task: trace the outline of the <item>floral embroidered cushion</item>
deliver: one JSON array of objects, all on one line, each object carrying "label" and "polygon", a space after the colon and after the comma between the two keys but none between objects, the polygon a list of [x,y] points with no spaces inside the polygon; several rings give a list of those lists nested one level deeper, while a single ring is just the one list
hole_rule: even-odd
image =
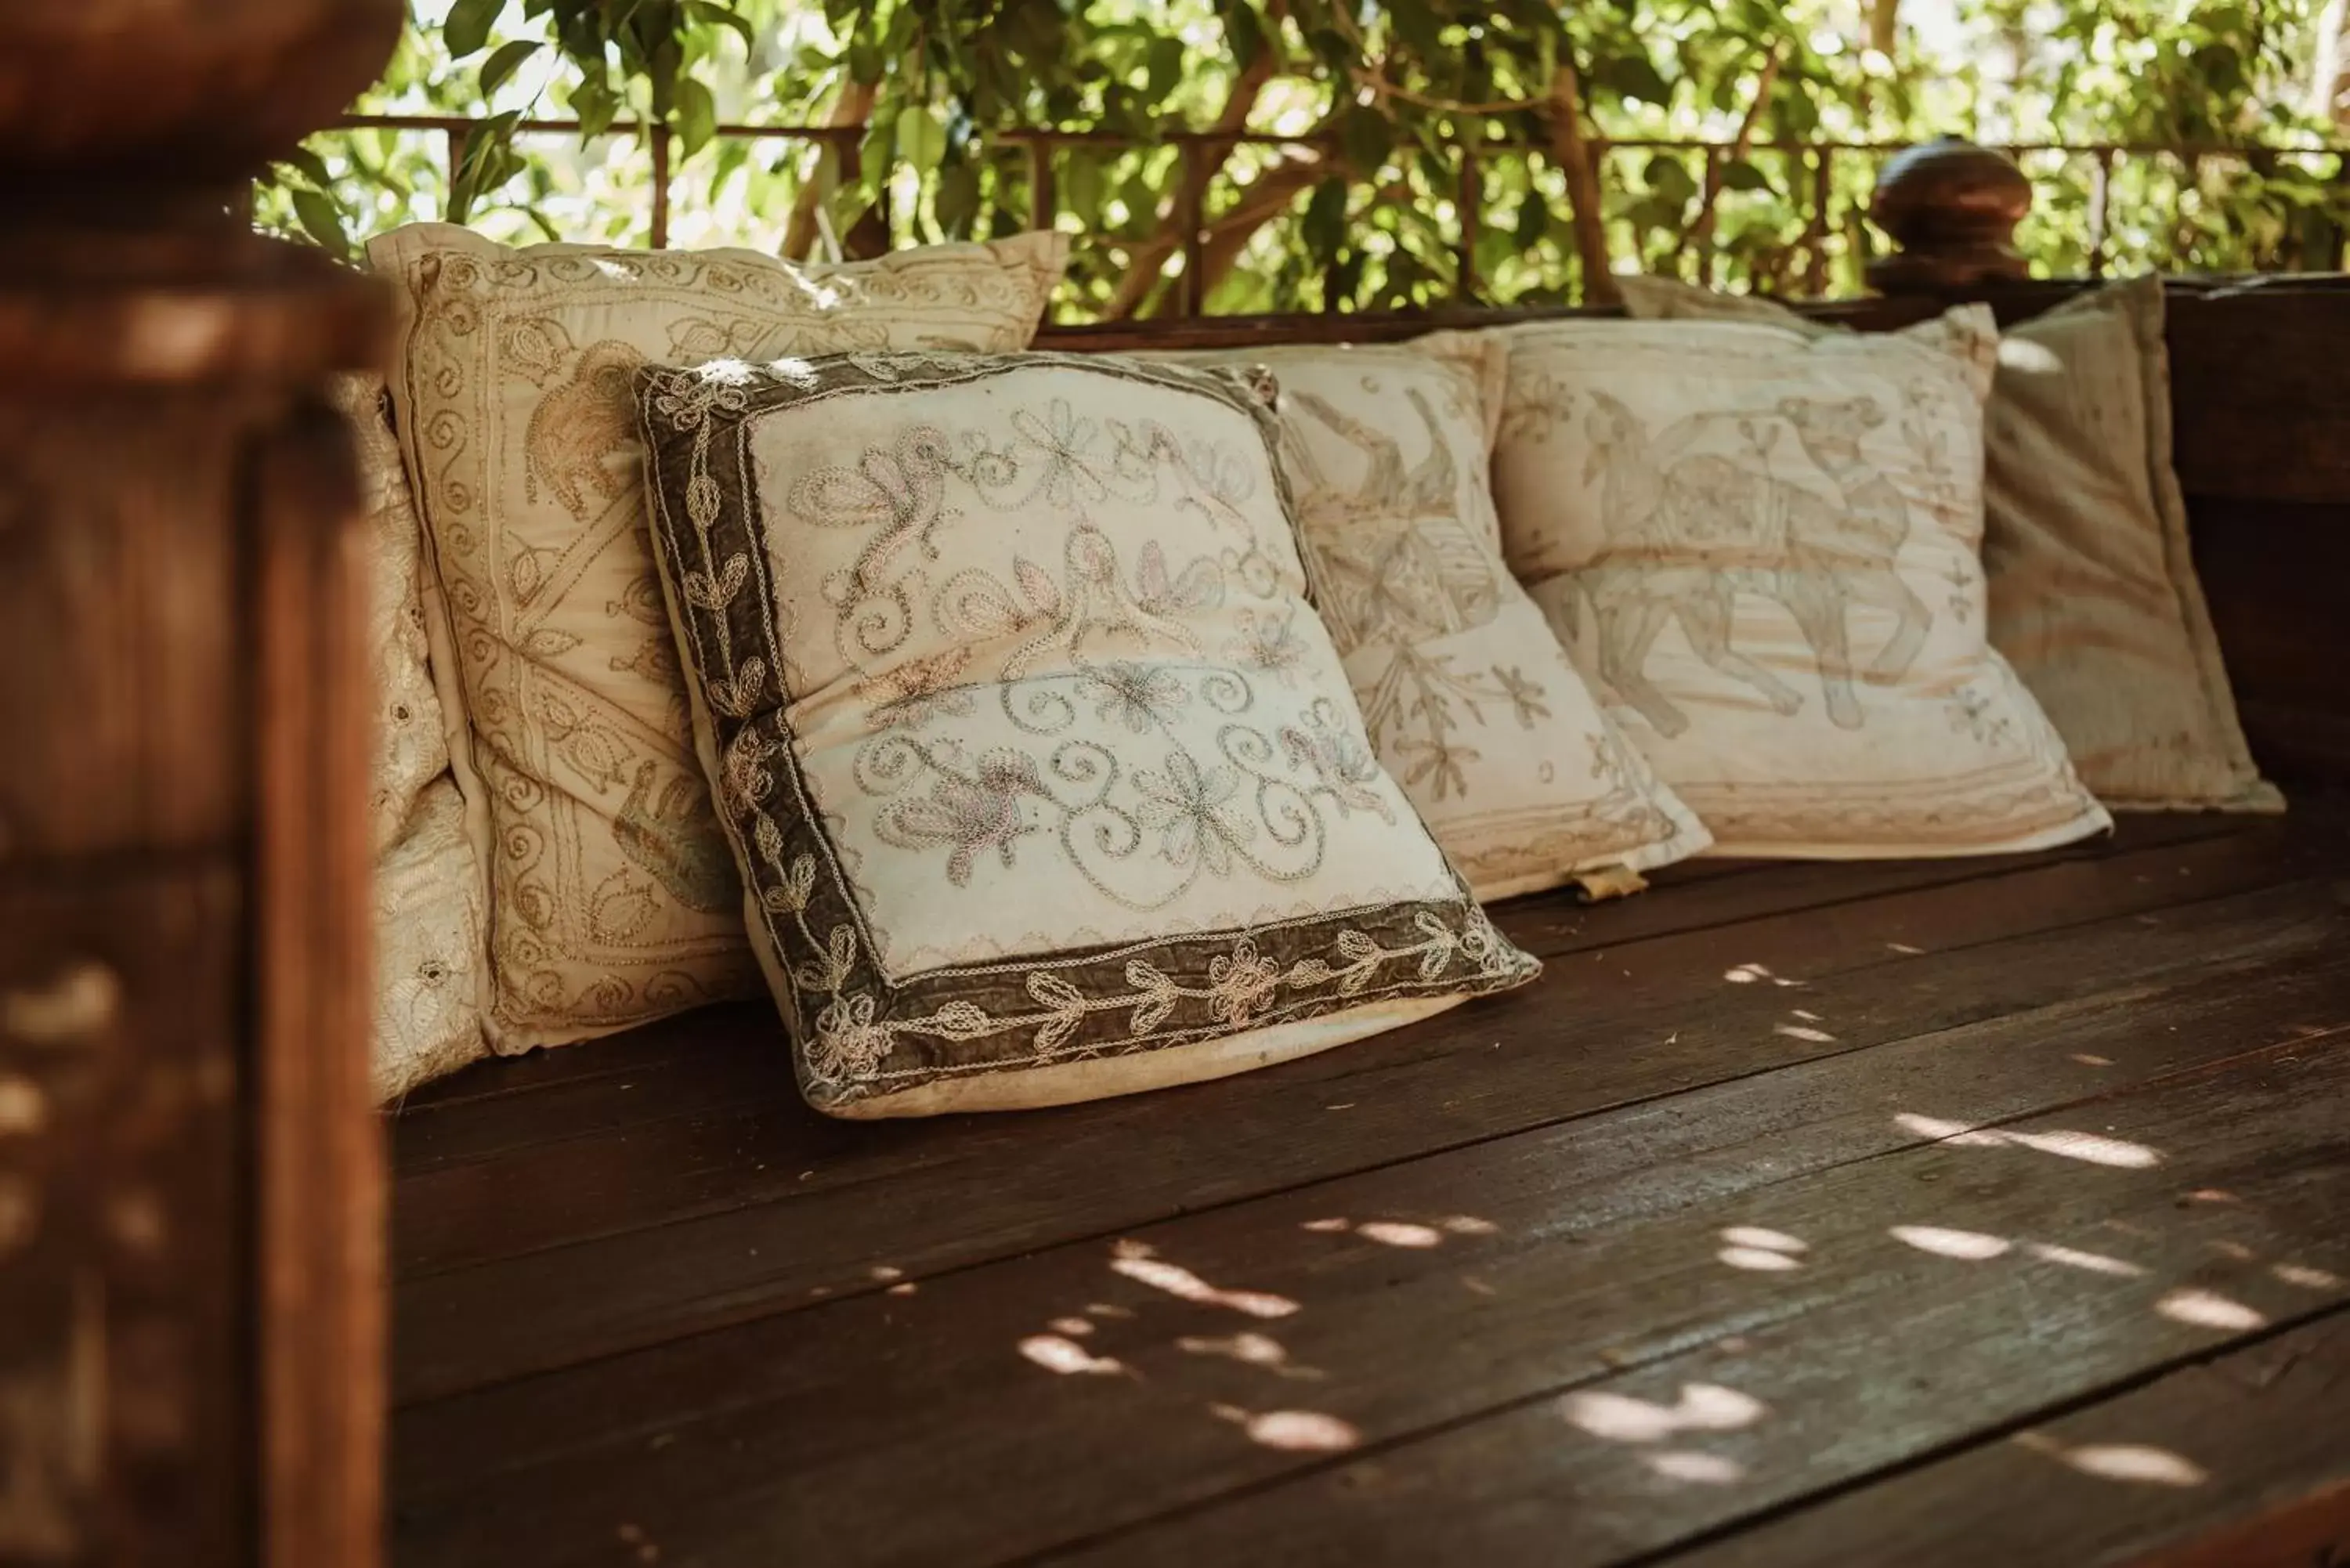
[{"label": "floral embroidered cushion", "polygon": [[481,936],[482,870],[451,771],[443,709],[428,666],[418,523],[380,377],[338,377],[329,392],[352,430],[368,523],[366,537],[370,588],[367,638],[380,697],[371,767],[377,992],[371,1069],[377,1100],[388,1101],[487,1054],[479,1009],[484,959]]},{"label": "floral embroidered cushion", "polygon": [[1504,566],[1488,467],[1506,378],[1506,351],[1492,337],[1444,333],[1401,347],[1295,347],[1180,356],[1190,361],[1264,364],[1278,380],[1282,463],[1298,504],[1300,533],[1316,579],[1318,609],[1341,655],[1377,752],[1481,900],[1540,891],[1610,865],[1643,870],[1700,852],[1711,837],[1596,703],[1545,621]]},{"label": "floral embroidered cushion", "polygon": [[1998,345],[1988,309],[1969,306],[1901,333],[1828,337],[1743,322],[1564,322],[1506,329],[1512,365],[1494,474],[1508,559],[1660,774],[1703,819],[1724,853],[1825,857],[1956,855],[2044,847],[2106,829],[2108,817],[2074,775],[2059,737],[1985,636],[1981,414]]},{"label": "floral embroidered cushion", "polygon": [[[1991,644],[2010,660],[2064,738],[2084,781],[2108,806],[2134,809],[2282,810],[2282,797],[2261,777],[2245,740],[2190,550],[2186,508],[2172,461],[2171,408],[2162,283],[2151,275],[2091,291],[2006,333],[1986,414],[1987,524],[1985,548]],[[1627,307],[1639,318],[1761,319],[1819,333],[1837,331],[1767,301],[1718,295],[1671,280],[1623,279]]]},{"label": "floral embroidered cushion", "polygon": [[695,699],[695,735],[741,869],[753,939],[792,1030],[803,1089],[822,1110],[861,1117],[1052,1104],[1215,1076],[1323,1048],[1531,978],[1537,966],[1495,932],[1372,752],[1335,649],[1309,606],[1269,410],[1234,377],[1182,367],[1096,356],[860,354],[645,372],[638,379],[657,551]]},{"label": "floral embroidered cushion", "polygon": [[567,245],[511,250],[447,225],[418,225],[372,241],[370,262],[399,283],[402,335],[391,385],[440,593],[434,651],[467,726],[452,761],[479,813],[473,820],[489,878],[487,1025],[494,1045],[510,1051],[607,1033],[755,986],[732,865],[691,755],[685,693],[648,546],[630,378],[639,364],[889,347],[1007,351],[1026,345],[1059,274],[1065,242],[1052,235],[910,251],[870,263],[811,268],[746,252],[657,253]]}]

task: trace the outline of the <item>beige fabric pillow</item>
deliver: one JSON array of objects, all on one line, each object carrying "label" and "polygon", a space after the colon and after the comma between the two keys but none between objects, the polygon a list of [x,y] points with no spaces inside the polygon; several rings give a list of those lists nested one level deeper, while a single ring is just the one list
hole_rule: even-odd
[{"label": "beige fabric pillow", "polygon": [[485,958],[481,937],[483,873],[450,767],[443,710],[430,670],[421,589],[419,526],[380,377],[349,376],[331,382],[331,398],[352,429],[366,513],[370,592],[366,636],[379,701],[370,774],[374,867],[376,1003],[370,1069],[378,1102],[390,1100],[487,1054],[480,1011]]},{"label": "beige fabric pillow", "polygon": [[1605,866],[1652,868],[1702,851],[1711,838],[1600,708],[1543,618],[1504,565],[1490,478],[1491,449],[1502,410],[1508,356],[1498,340],[1465,334],[1440,334],[1407,346],[1285,347],[1163,356],[1188,361],[1265,365],[1279,382],[1283,468],[1298,503],[1301,535],[1317,582],[1317,606],[1341,655],[1377,752],[1481,900],[1489,901],[1551,888]]},{"label": "beige fabric pillow", "polygon": [[[2283,799],[2260,776],[2246,742],[2191,554],[2185,505],[2174,468],[2162,282],[2149,276],[2093,290],[2006,333],[1986,414],[1987,524],[1984,559],[1990,580],[1990,637],[2039,701],[2066,742],[2084,782],[2110,806],[2136,809],[2282,810]],[[1757,320],[1830,331],[1770,301],[1720,295],[1671,280],[1624,279],[1626,303],[1636,317]]]},{"label": "beige fabric pillow", "polygon": [[639,379],[658,554],[695,695],[695,735],[746,884],[744,913],[794,1038],[802,1086],[819,1109],[859,1118],[1053,1104],[1211,1077],[1323,1048],[1531,978],[1539,967],[1494,931],[1371,751],[1335,649],[1310,608],[1270,414],[1235,378],[1101,356],[873,354],[645,373]]},{"label": "beige fabric pillow", "polygon": [[421,224],[372,241],[371,263],[399,281],[403,330],[393,390],[447,610],[440,634],[460,684],[471,743],[456,749],[460,780],[484,805],[475,826],[491,874],[489,1031],[502,1051],[579,1039],[748,990],[754,983],[733,868],[691,754],[685,695],[648,548],[629,377],[641,363],[889,346],[1003,351],[1025,346],[1058,275],[1066,243],[1054,235],[911,251],[838,268],[796,266],[749,252],[647,253],[578,245],[506,249],[452,227]]},{"label": "beige fabric pillow", "polygon": [[1494,472],[1508,559],[1664,777],[1711,827],[1722,852],[1821,857],[1955,855],[2043,847],[2105,829],[2109,819],[2074,776],[2055,732],[1984,636],[1981,411],[1997,350],[1989,310],[1973,306],[1899,334],[1825,337],[1748,323],[1563,322],[1508,329],[1511,382]]}]

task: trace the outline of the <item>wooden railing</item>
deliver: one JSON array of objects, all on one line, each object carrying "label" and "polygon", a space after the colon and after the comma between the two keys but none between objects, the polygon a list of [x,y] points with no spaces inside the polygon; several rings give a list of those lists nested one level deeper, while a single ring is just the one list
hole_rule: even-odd
[{"label": "wooden railing", "polygon": [[[1802,292],[1815,296],[1827,292],[1839,170],[1855,159],[1878,166],[1915,145],[1906,141],[1594,138],[1586,142],[1596,169],[1620,153],[1681,154],[1700,162],[1700,265],[1712,274],[1711,214],[1730,163],[1761,154],[1784,159],[1790,175],[1785,192],[1803,219],[1792,243],[1803,248]],[[1171,190],[1191,199],[1191,211],[1173,214],[1180,237],[1173,302],[1180,316],[1206,312],[1204,253],[1211,221],[1203,203],[1208,182],[1194,177],[1201,159],[1215,166],[1239,146],[1337,151],[1329,136],[1169,130],[1147,138],[1098,130],[1036,128],[991,132],[992,148],[1025,156],[1029,224],[1052,227],[1057,214],[1055,157],[1074,147],[1124,153],[1172,146],[1182,162]],[[2210,160],[2330,160],[2322,179],[2350,189],[2350,147],[2251,145],[2216,142],[2027,142],[1996,144],[2010,158],[2046,155],[2089,164],[2086,275],[2102,276],[2109,263],[2114,176],[2124,161],[2174,159],[2190,173]],[[1474,304],[1482,295],[1477,247],[1483,221],[1483,171],[1496,160],[1549,158],[1551,149],[1533,141],[1495,140],[1456,143],[1453,301]],[[642,122],[621,119],[597,134],[644,140],[651,170],[649,239],[654,249],[667,246],[671,230],[676,161],[671,133],[649,135]],[[726,124],[715,128],[715,139],[825,143],[836,150],[845,177],[855,178],[867,126]],[[426,114],[353,114],[341,119],[342,129],[437,133],[446,139],[446,166],[452,179],[480,119]],[[515,124],[516,136],[579,135],[579,120],[532,118]],[[2345,234],[2337,230],[2320,261],[2327,271],[2342,265]]]}]

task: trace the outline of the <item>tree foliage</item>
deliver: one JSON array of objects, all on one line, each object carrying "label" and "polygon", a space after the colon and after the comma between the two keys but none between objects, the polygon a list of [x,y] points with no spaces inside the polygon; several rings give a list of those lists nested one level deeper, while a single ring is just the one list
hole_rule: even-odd
[{"label": "tree foliage", "polygon": [[[1861,218],[1879,156],[1817,144],[1892,143],[1950,129],[2000,143],[2187,144],[2187,155],[2026,152],[2042,199],[2023,238],[2043,271],[2083,271],[2095,244],[2107,265],[2213,270],[2336,263],[2345,207],[2316,93],[2321,0],[419,0],[407,38],[363,110],[477,119],[469,133],[376,128],[319,136],[259,192],[260,219],[335,246],[409,218],[444,215],[508,235],[643,241],[651,203],[645,126],[671,138],[672,241],[840,254],[1024,228],[1046,182],[1055,219],[1078,238],[1064,315],[1125,316],[1170,307],[1185,282],[1214,310],[1394,307],[1451,297],[1468,263],[1479,297],[1532,303],[1605,293],[1608,271],[1638,266],[1784,292],[1855,288],[1870,238]],[[739,123],[827,128],[798,140],[719,133]],[[522,132],[524,121],[561,118],[577,131]],[[1712,151],[1642,144],[1704,140]]]}]

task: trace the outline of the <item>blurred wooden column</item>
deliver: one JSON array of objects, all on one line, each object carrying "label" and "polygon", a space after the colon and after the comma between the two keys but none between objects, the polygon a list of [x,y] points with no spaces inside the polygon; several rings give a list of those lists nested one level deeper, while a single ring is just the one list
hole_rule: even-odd
[{"label": "blurred wooden column", "polygon": [[357,492],[344,431],[316,391],[328,370],[378,362],[387,311],[373,283],[312,253],[254,237],[238,216],[248,175],[347,103],[390,54],[401,0],[8,0],[0,6],[0,1563],[366,1568],[377,1560],[381,1414],[380,1156],[368,1099],[368,714]]},{"label": "blurred wooden column", "polygon": [[1876,186],[1870,216],[1899,248],[1868,265],[1868,286],[1888,296],[1918,295],[1964,298],[2028,277],[2028,265],[2012,244],[2014,232],[2033,204],[2032,183],[2011,158],[1957,138],[1947,137],[1904,151],[1887,161]]}]

